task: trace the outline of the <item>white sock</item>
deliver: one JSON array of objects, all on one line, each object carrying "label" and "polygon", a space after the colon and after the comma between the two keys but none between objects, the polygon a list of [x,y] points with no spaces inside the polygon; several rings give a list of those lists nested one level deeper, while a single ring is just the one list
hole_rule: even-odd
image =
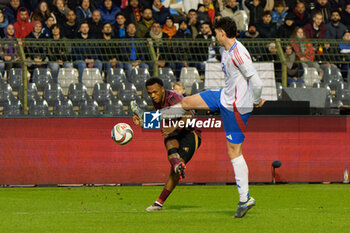
[{"label": "white sock", "polygon": [[248,199],[249,192],[248,179],[248,168],[244,158],[242,154],[241,156],[231,160],[231,164],[232,163],[235,175],[236,184],[237,184],[238,191],[240,198],[240,202],[246,202]]}]

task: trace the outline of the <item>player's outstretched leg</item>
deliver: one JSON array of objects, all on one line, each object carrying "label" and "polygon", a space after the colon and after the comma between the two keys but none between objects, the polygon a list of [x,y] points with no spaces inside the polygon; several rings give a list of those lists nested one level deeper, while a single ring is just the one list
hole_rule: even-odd
[{"label": "player's outstretched leg", "polygon": [[150,206],[146,208],[147,213],[148,212],[161,211],[164,203],[168,197],[174,189],[178,183],[180,178],[179,176],[180,175],[173,172],[173,168],[172,167],[167,181],[164,187],[162,192],[156,201]]}]

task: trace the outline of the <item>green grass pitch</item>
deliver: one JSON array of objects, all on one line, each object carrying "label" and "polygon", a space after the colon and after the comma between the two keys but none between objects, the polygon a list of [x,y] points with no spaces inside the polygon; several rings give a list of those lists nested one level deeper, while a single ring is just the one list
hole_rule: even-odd
[{"label": "green grass pitch", "polygon": [[234,232],[350,232],[350,186],[342,184],[301,184],[297,185],[250,185],[250,194],[256,199],[257,205],[249,211],[243,219],[236,219],[232,217],[235,211],[238,198],[236,187],[231,185],[219,186],[180,186],[176,188],[165,204],[163,211],[154,213],[147,213],[143,210],[155,201],[162,189],[162,186],[125,186],[103,187],[71,187],[43,188],[0,188],[0,232],[117,232]]}]

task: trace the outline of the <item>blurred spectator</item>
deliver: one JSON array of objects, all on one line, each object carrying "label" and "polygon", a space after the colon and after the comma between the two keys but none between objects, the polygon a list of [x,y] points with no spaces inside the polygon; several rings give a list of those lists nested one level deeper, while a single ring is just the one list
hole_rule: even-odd
[{"label": "blurred spectator", "polygon": [[210,23],[210,20],[208,15],[206,11],[205,10],[205,5],[203,4],[198,4],[197,14],[198,16],[198,20],[200,24],[201,22],[201,24],[205,22],[208,23]]},{"label": "blurred spectator", "polygon": [[0,13],[0,38],[4,38],[5,36],[5,32],[6,28],[9,24],[8,20],[5,17],[4,13],[1,10]]},{"label": "blurred spectator", "polygon": [[[33,62],[30,67],[32,69],[38,68],[40,67],[44,67],[45,65],[44,61],[46,57],[46,48],[43,48],[42,44],[40,42],[36,43],[32,42],[30,47],[26,49],[26,54],[29,54],[30,57]],[[25,38],[30,39],[44,39],[45,37],[42,33],[42,23],[39,21],[34,21],[33,23],[32,21],[33,27],[33,31]]]},{"label": "blurred spectator", "polygon": [[[170,49],[168,46],[167,40],[162,40],[168,38],[167,34],[162,32],[161,26],[159,22],[154,22],[148,35],[148,37],[152,39],[152,44],[156,53],[156,57],[158,66],[163,68],[164,67],[169,67],[173,70],[175,70],[176,66],[175,65],[172,61],[173,60],[171,56]],[[152,66],[149,67],[152,68]]]},{"label": "blurred spectator", "polygon": [[278,34],[277,32],[279,38],[290,38],[292,35],[295,29],[294,21],[295,17],[294,14],[290,13],[289,12],[285,18],[284,23],[278,30]]},{"label": "blurred spectator", "polygon": [[[105,65],[105,70],[107,71],[111,68],[122,68],[122,64],[118,63],[120,59],[119,56],[121,56],[122,52],[120,50],[119,46],[115,46],[107,44],[105,44],[101,49],[101,54],[103,57],[102,61],[106,62]],[[103,26],[102,33],[102,38],[106,41],[110,41],[115,38],[113,35],[113,28],[111,24],[107,23],[106,22]]]},{"label": "blurred spectator", "polygon": [[164,7],[161,2],[160,0],[153,0],[152,11],[154,20],[162,25],[166,23],[165,22],[166,18],[171,16],[169,8]]},{"label": "blurred spectator", "polygon": [[179,81],[178,82],[174,82],[173,85],[173,90],[179,94],[184,96],[185,97],[187,96],[185,88],[183,83]]},{"label": "blurred spectator", "polygon": [[[350,61],[350,32],[348,31],[346,32],[345,32],[342,38],[343,40],[343,42],[339,44],[340,52],[342,54],[341,59],[343,63],[341,63],[341,71],[344,78],[347,79],[348,73],[348,71],[350,67],[349,65]],[[349,81],[348,79],[347,81]]]},{"label": "blurred spectator", "polygon": [[74,67],[78,68],[80,80],[81,81],[83,70],[88,67],[89,68],[98,68],[101,73],[103,65],[102,62],[98,59],[97,54],[101,54],[99,52],[94,45],[95,44],[85,42],[92,38],[89,35],[89,26],[87,22],[83,22],[80,26],[79,33],[77,37],[77,39],[81,39],[80,42],[79,41],[77,45],[72,45],[74,53]]},{"label": "blurred spectator", "polygon": [[152,25],[155,21],[153,18],[152,10],[148,8],[145,8],[143,11],[142,16],[142,20],[136,24],[136,34],[138,38],[143,38],[149,31]]},{"label": "blurred spectator", "polygon": [[67,16],[70,9],[68,8],[66,3],[65,0],[54,0],[53,3],[53,14],[55,15],[57,23],[60,25],[62,25],[67,20],[66,16]]},{"label": "blurred spectator", "polygon": [[139,0],[129,0],[128,5],[127,7],[123,9],[123,12],[126,18],[127,24],[132,23],[133,23],[136,25],[141,19],[141,14],[142,8],[140,7]]},{"label": "blurred spectator", "polygon": [[313,67],[319,69],[319,65],[315,62],[313,62],[315,58],[315,51],[313,45],[307,40],[305,36],[304,29],[300,27],[296,27],[296,28],[291,38],[292,46],[296,54],[300,60],[302,62],[306,64],[306,66]]},{"label": "blurred spectator", "polygon": [[306,38],[313,39],[324,39],[325,37],[326,30],[326,26],[323,22],[323,17],[321,13],[322,12],[315,12],[313,18],[313,22],[309,24],[305,25],[304,29],[306,37]]},{"label": "blurred spectator", "polygon": [[200,24],[198,20],[198,15],[196,11],[197,10],[191,9],[187,15],[187,22],[189,29],[191,32],[193,39],[196,38],[199,32],[200,28]]},{"label": "blurred spectator", "polygon": [[52,37],[50,28],[51,28],[52,25],[55,24],[53,16],[49,16],[45,22],[44,26],[43,24],[42,34],[43,34],[45,38],[50,38]]},{"label": "blurred spectator", "polygon": [[127,26],[127,35],[126,37],[130,39],[133,42],[130,44],[128,43],[123,54],[127,54],[126,55],[125,61],[129,63],[123,63],[123,67],[127,76],[130,77],[132,67],[136,67],[145,68],[149,68],[148,64],[142,63],[140,61],[145,60],[143,56],[144,54],[144,48],[137,43],[135,45],[134,41],[137,37],[135,24],[131,23]]},{"label": "blurred spectator", "polygon": [[176,38],[181,38],[188,39],[192,38],[191,32],[188,28],[188,26],[185,21],[180,21],[179,26],[179,28],[175,36],[173,37]]},{"label": "blurred spectator", "polygon": [[315,8],[312,10],[315,12],[320,12],[322,14],[323,18],[323,23],[328,23],[331,19],[331,12],[333,9],[331,5],[328,1],[329,0],[317,0],[315,3]]},{"label": "blurred spectator", "polygon": [[16,31],[15,36],[17,38],[25,38],[32,32],[33,28],[33,27],[32,23],[29,22],[29,14],[27,9],[23,7],[20,7],[20,8],[17,15],[17,21],[18,22],[14,23],[15,31]]},{"label": "blurred spectator", "polygon": [[[40,0],[20,0],[22,6],[22,3],[25,8],[26,6],[26,10],[27,8],[29,12],[34,12],[39,6],[39,4]],[[49,3],[52,3],[52,0],[50,0]]]},{"label": "blurred spectator", "polygon": [[251,24],[250,24],[248,28],[248,31],[244,32],[245,33],[241,36],[244,38],[248,38],[252,39],[261,37],[260,36],[260,34],[257,30],[255,25]]},{"label": "blurred spectator", "polygon": [[263,22],[259,24],[258,23],[257,30],[259,31],[261,39],[262,38],[273,38],[277,37],[277,33],[276,24],[271,22],[272,18],[272,14],[271,11],[264,11],[262,19],[263,19]]},{"label": "blurred spectator", "polygon": [[222,17],[229,17],[233,19],[236,23],[237,29],[239,31],[244,31],[246,30],[246,26],[244,18],[244,11],[240,11],[238,7],[238,4],[236,0],[224,0],[226,1],[226,5],[221,14]]},{"label": "blurred spectator", "polygon": [[[250,24],[257,25],[262,22],[262,18],[264,11],[264,6],[261,2],[260,0],[254,0],[250,1],[246,0],[245,3],[246,6],[249,10],[249,16],[250,14],[249,22]],[[225,0],[227,1],[229,0]]]},{"label": "blurred spectator", "polygon": [[81,0],[81,2],[80,6],[75,9],[76,19],[77,24],[79,25],[83,22],[87,20],[92,17],[92,13],[90,9],[90,0]]},{"label": "blurred spectator", "polygon": [[48,68],[50,68],[54,80],[57,80],[58,72],[60,67],[63,68],[72,68],[73,66],[71,62],[68,61],[71,59],[69,51],[69,48],[65,42],[66,39],[62,37],[60,26],[57,24],[53,24],[50,28],[53,41],[55,41],[55,43],[51,43],[49,44],[48,53],[49,62],[48,63]]},{"label": "blurred spectator", "polygon": [[[10,70],[12,68],[18,68],[22,65],[19,63],[13,63],[20,60],[19,56],[18,55],[18,49],[17,44],[15,41],[15,27],[11,24],[10,24],[6,27],[5,32],[5,38],[8,43],[6,43],[6,46],[2,46],[1,50],[2,48],[3,59],[6,63],[5,64],[5,68],[6,70]],[[13,44],[12,42],[13,40]]]},{"label": "blurred spectator", "polygon": [[20,7],[21,6],[20,1],[21,0],[10,0],[10,2],[6,8],[5,8],[3,12],[4,12],[6,18],[8,19],[10,25],[16,22],[17,20],[17,14]]},{"label": "blurred spectator", "polygon": [[94,10],[92,14],[92,18],[88,19],[88,22],[90,30],[89,31],[90,35],[91,35],[96,38],[102,38],[102,32],[103,24],[101,21],[101,14],[99,10]]},{"label": "blurred spectator", "polygon": [[[198,46],[195,47],[197,57],[193,60],[201,62],[196,64],[195,65],[198,70],[200,74],[204,74],[205,68],[205,63],[202,63],[208,60],[210,58],[211,54],[208,53],[209,49],[210,46],[214,46],[211,44],[208,48],[208,43],[206,42],[202,42],[198,41]],[[203,39],[211,42],[215,41],[215,35],[214,35],[209,23],[203,23],[201,26],[201,33],[197,35],[196,39]],[[194,65],[189,65],[192,66]]]},{"label": "blurred spectator", "polygon": [[40,21],[36,21],[32,22],[32,27],[33,29],[31,33],[27,36],[26,37],[26,38],[35,39],[44,39],[45,37],[42,32],[43,27]]},{"label": "blurred spectator", "polygon": [[99,9],[101,13],[101,20],[103,24],[105,23],[109,23],[112,25],[116,24],[115,23],[115,18],[118,12],[119,13],[121,11],[119,7],[110,0],[104,0],[103,4],[99,6],[98,10]]},{"label": "blurred spectator", "polygon": [[340,22],[341,20],[340,14],[338,10],[332,10],[330,21],[326,26],[326,30],[325,37],[328,39],[342,39],[342,38],[344,34],[347,30],[346,26]]},{"label": "blurred spectator", "polygon": [[347,2],[349,3],[347,3],[345,8],[341,13],[341,21],[346,27],[347,25],[347,30],[350,31],[350,1]]},{"label": "blurred spectator", "polygon": [[303,2],[298,2],[296,6],[293,10],[293,13],[295,17],[295,21],[294,22],[295,26],[302,27],[304,27],[310,20],[308,12],[306,10],[305,3]]},{"label": "blurred spectator", "polygon": [[272,13],[272,22],[277,24],[276,25],[277,29],[282,25],[287,14],[284,0],[279,0],[275,2],[275,4],[274,9]]},{"label": "blurred spectator", "polygon": [[116,38],[125,38],[126,36],[126,18],[124,14],[120,12],[116,15],[116,24],[114,26],[115,30],[114,28]]},{"label": "blurred spectator", "polygon": [[169,39],[171,39],[177,32],[176,26],[174,24],[173,19],[172,17],[168,17],[166,20],[164,26],[163,24],[162,32],[168,35]]},{"label": "blurred spectator", "polygon": [[[32,15],[31,19],[32,23],[34,21],[40,21],[43,25],[47,19],[51,16],[55,17],[54,16],[53,13],[52,15],[49,9],[48,4],[46,1],[42,1],[39,3],[39,7],[36,9]],[[54,17],[54,21],[56,21],[55,19]]]},{"label": "blurred spectator", "polygon": [[203,3],[205,7],[205,11],[206,11],[210,20],[211,25],[215,24],[214,23],[215,13],[215,9],[213,3],[213,1],[211,0],[203,0]]},{"label": "blurred spectator", "polygon": [[295,53],[292,46],[291,45],[287,45],[285,49],[285,56],[287,68],[287,82],[288,86],[292,83],[296,82],[297,83],[304,83],[303,79],[301,78],[303,74],[303,68],[298,57]]},{"label": "blurred spectator", "polygon": [[79,26],[76,22],[76,16],[73,10],[69,10],[69,11],[67,15],[67,20],[62,26],[62,33],[64,37],[71,39],[76,38],[76,36],[78,32]]}]

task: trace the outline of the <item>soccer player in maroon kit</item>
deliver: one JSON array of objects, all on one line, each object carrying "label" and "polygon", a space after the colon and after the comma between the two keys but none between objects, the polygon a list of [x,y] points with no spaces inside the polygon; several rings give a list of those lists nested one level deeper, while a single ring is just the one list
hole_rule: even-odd
[{"label": "soccer player in maroon kit", "polygon": [[[170,173],[163,190],[158,199],[150,206],[145,211],[158,211],[162,209],[163,204],[179,182],[180,178],[185,178],[185,164],[189,162],[193,155],[200,145],[201,141],[200,134],[200,130],[195,128],[179,128],[177,123],[177,127],[173,126],[161,129],[162,134],[165,138],[164,142],[168,153],[168,159],[171,165]],[[167,90],[164,88],[162,80],[158,78],[149,78],[146,83],[146,87],[148,94],[152,100],[155,109],[160,109],[177,104],[183,99],[183,96],[171,90]],[[193,112],[189,111],[180,121],[185,121],[194,117]],[[136,113],[133,117],[133,123],[136,125],[142,125],[142,121],[140,121]]]}]

